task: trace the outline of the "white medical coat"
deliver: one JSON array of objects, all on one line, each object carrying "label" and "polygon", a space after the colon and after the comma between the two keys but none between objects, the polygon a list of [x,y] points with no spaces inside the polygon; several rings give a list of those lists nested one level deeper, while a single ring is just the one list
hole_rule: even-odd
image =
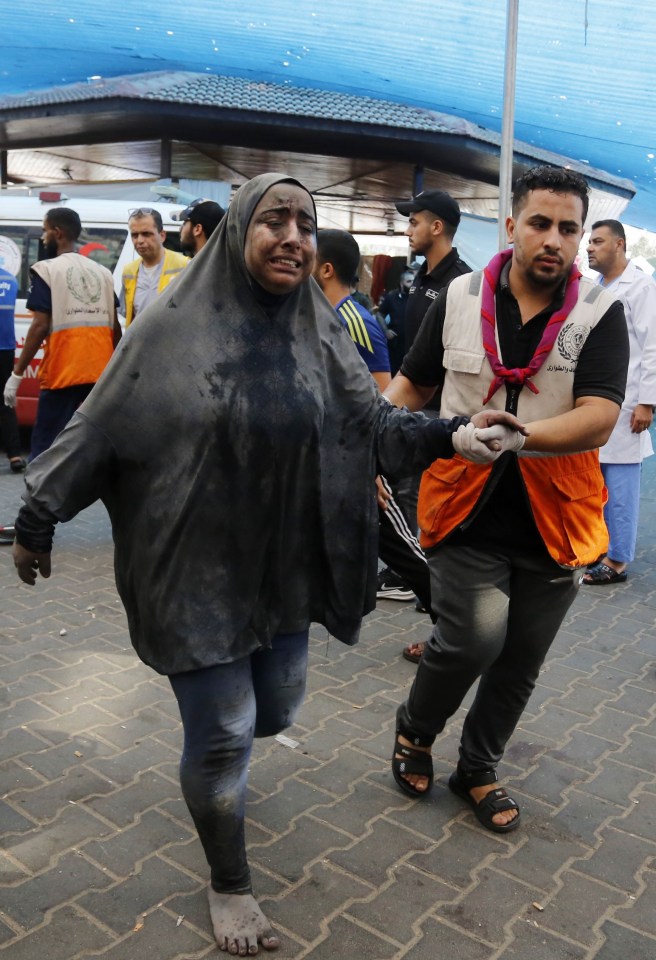
[{"label": "white medical coat", "polygon": [[639,463],[654,452],[649,431],[632,434],[630,425],[632,413],[637,404],[656,405],[656,282],[630,261],[623,273],[605,288],[617,295],[624,305],[629,337],[630,354],[625,397],[617,423],[607,443],[600,448],[599,454],[601,463]]}]

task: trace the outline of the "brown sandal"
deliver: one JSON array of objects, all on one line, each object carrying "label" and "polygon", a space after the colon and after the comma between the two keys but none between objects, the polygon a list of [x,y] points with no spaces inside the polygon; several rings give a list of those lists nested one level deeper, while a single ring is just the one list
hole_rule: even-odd
[{"label": "brown sandal", "polygon": [[[410,644],[403,648],[402,655],[405,659],[413,663],[417,664],[419,663],[425,647],[426,643],[425,641],[420,641],[422,642]],[[413,648],[417,647],[421,648],[419,653],[413,652]]]}]

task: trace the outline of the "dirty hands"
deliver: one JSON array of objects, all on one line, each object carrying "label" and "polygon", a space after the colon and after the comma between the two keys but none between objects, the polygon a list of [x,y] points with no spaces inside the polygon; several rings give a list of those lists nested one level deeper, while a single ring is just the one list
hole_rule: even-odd
[{"label": "dirty hands", "polygon": [[388,509],[389,502],[392,498],[392,496],[383,483],[379,475],[375,479],[377,491],[377,501],[379,508],[385,511]]},{"label": "dirty hands", "polygon": [[19,578],[25,583],[31,585],[35,584],[38,571],[44,579],[49,577],[51,573],[51,560],[50,553],[37,553],[29,550],[15,542],[12,550],[14,562]]}]

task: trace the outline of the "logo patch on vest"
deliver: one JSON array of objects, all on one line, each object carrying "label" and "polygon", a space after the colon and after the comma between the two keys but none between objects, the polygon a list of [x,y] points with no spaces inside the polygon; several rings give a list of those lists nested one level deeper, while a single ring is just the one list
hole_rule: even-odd
[{"label": "logo patch on vest", "polygon": [[557,339],[557,348],[560,355],[566,360],[573,362],[578,360],[583,346],[587,338],[588,330],[586,326],[579,324],[569,324],[562,327]]},{"label": "logo patch on vest", "polygon": [[102,291],[100,278],[95,273],[88,269],[75,266],[68,269],[66,275],[67,287],[74,298],[80,302],[86,305],[96,304],[101,298]]}]

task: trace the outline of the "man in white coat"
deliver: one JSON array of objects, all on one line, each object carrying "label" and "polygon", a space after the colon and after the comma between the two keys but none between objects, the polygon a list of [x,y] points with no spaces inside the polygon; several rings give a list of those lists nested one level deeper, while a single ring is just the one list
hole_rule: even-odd
[{"label": "man in white coat", "polygon": [[602,470],[608,491],[608,502],[605,508],[605,516],[610,538],[608,553],[582,575],[582,584],[603,585],[626,581],[626,566],[634,559],[638,526],[641,462],[654,452],[649,432],[656,400],[656,283],[627,258],[625,231],[619,221],[609,219],[594,222],[587,249],[589,266],[600,274],[599,283],[618,296],[624,306],[629,335],[630,355],[625,398],[618,421],[608,441],[599,451]]}]

